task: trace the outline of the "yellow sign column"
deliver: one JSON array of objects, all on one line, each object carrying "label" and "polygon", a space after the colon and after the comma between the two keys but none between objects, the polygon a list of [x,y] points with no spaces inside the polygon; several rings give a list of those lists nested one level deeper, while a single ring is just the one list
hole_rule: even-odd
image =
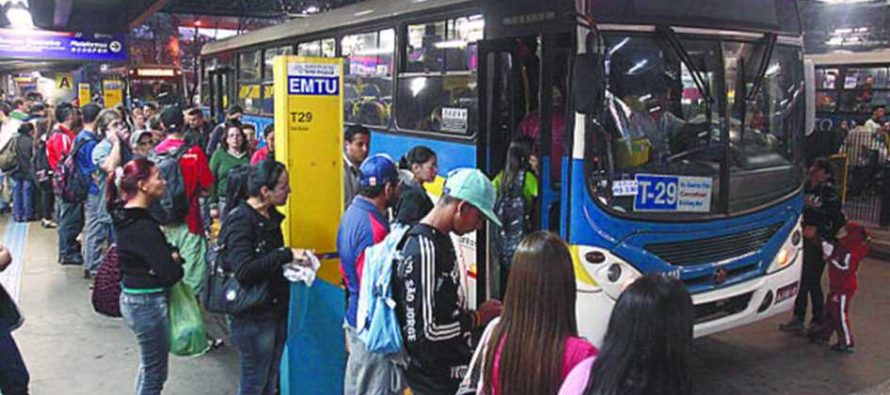
[{"label": "yellow sign column", "polygon": [[119,80],[104,80],[103,85],[104,107],[107,108],[112,108],[123,102],[123,83]]},{"label": "yellow sign column", "polygon": [[81,106],[91,103],[91,92],[89,83],[78,83],[78,101]]},{"label": "yellow sign column", "polygon": [[286,208],[287,219],[284,225],[285,241],[290,246],[314,249],[323,262],[317,278],[310,288],[299,282],[292,286],[287,347],[282,366],[282,393],[306,395],[343,393],[343,381],[345,354],[344,334],[342,326],[345,310],[344,293],[340,285],[339,261],[336,252],[337,231],[342,210],[343,172],[343,144],[342,59],[281,56],[274,59],[275,141],[275,157],[286,164],[290,179],[291,193]]}]

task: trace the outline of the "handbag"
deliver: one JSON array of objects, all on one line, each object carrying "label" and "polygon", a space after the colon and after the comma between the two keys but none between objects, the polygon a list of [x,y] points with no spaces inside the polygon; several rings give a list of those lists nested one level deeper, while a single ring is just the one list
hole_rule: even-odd
[{"label": "handbag", "polygon": [[0,330],[4,330],[7,332],[11,332],[19,328],[24,323],[24,318],[20,312],[15,302],[1,284],[0,287]]},{"label": "handbag", "polygon": [[99,313],[111,317],[121,317],[120,304],[121,285],[122,275],[116,245],[112,244],[105,253],[105,256],[96,276],[92,293],[91,300],[94,310]]},{"label": "handbag", "polygon": [[238,314],[246,311],[265,302],[270,295],[269,282],[267,281],[245,287],[236,279],[233,272],[224,265],[223,261],[227,232],[218,238],[219,244],[213,248],[216,255],[211,261],[208,279],[201,297],[202,304],[208,312],[223,314]]}]

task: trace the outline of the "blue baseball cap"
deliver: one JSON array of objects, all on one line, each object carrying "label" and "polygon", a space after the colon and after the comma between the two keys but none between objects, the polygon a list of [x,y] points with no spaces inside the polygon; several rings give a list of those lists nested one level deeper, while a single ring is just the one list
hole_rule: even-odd
[{"label": "blue baseball cap", "polygon": [[359,184],[364,187],[371,187],[383,185],[389,182],[399,182],[399,172],[395,163],[390,156],[383,154],[376,154],[367,158],[359,167],[360,174]]},{"label": "blue baseball cap", "polygon": [[444,186],[444,194],[460,200],[466,201],[479,210],[490,221],[498,227],[502,226],[500,221],[493,211],[496,197],[495,190],[492,183],[486,175],[478,169],[462,168],[450,172]]}]

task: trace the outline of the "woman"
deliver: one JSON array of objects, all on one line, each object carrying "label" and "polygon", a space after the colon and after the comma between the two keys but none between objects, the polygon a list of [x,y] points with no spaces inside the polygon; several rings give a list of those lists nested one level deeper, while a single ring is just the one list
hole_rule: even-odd
[{"label": "woman", "polygon": [[532,215],[538,195],[538,180],[531,168],[531,143],[529,139],[522,138],[511,143],[508,149],[506,162],[503,171],[492,181],[498,193],[494,211],[504,225],[498,231],[498,238],[496,242],[496,252],[501,270],[501,290],[507,283],[513,254],[522,238],[532,229]]},{"label": "woman", "polygon": [[575,311],[576,293],[575,279],[571,256],[565,243],[556,235],[550,232],[538,231],[527,236],[520,244],[514,256],[513,273],[509,281],[501,319],[492,322],[486,332],[490,332],[489,338],[482,341],[480,346],[485,348],[482,393],[495,395],[502,394],[556,394],[565,377],[581,361],[596,354],[597,349],[585,340],[578,337]]},{"label": "woman", "polygon": [[[249,169],[244,188],[229,188],[233,193],[229,198],[233,208],[225,215],[219,238],[223,264],[232,270],[237,281],[245,288],[266,283],[270,289],[266,300],[242,313],[229,315],[232,337],[240,355],[241,375],[239,394],[274,394],[277,386],[279,366],[286,336],[287,312],[289,296],[289,285],[283,274],[283,266],[306,254],[305,250],[285,248],[281,226],[284,216],[274,207],[284,205],[290,192],[288,173],[283,164],[273,161],[264,161]],[[233,182],[239,177],[233,177]]]},{"label": "woman", "polygon": [[218,213],[225,211],[226,197],[223,195],[227,189],[227,174],[233,168],[239,165],[245,165],[249,164],[250,155],[248,149],[248,142],[245,134],[240,126],[230,123],[226,125],[226,133],[225,138],[221,142],[220,147],[212,156],[209,165],[212,172],[215,178],[210,191],[211,217],[215,218],[219,218]]},{"label": "woman", "polygon": [[681,282],[656,275],[648,275],[633,282],[620,296],[612,312],[601,351],[595,360],[590,358],[582,362],[571,372],[560,390],[558,395],[644,395],[683,395],[692,393],[692,379],[689,373],[692,349],[694,312],[691,297]]},{"label": "woman", "polygon": [[137,337],[140,350],[140,364],[136,384],[136,395],[160,394],[167,378],[168,354],[169,347],[167,290],[184,276],[178,253],[170,248],[158,224],[148,212],[148,207],[165,193],[165,183],[156,166],[146,159],[135,159],[108,175],[106,193],[106,207],[112,215],[117,239],[117,250],[122,274],[120,303],[122,316]]},{"label": "woman", "polygon": [[53,219],[55,198],[52,186],[52,179],[53,173],[48,160],[46,147],[49,134],[51,120],[47,118],[35,121],[37,136],[34,140],[35,145],[34,147],[33,166],[35,173],[39,208],[38,211],[38,216],[41,220],[42,227],[47,228],[56,228],[57,224]]},{"label": "woman", "polygon": [[433,207],[433,203],[422,184],[433,182],[437,174],[437,157],[434,151],[425,146],[415,146],[400,160],[399,167],[404,170],[410,171],[412,177],[401,185],[399,191],[399,200],[395,208],[395,222],[410,226],[417,224]]},{"label": "woman", "polygon": [[32,164],[35,144],[33,136],[35,128],[33,124],[25,122],[21,124],[18,131],[18,135],[16,139],[16,162],[15,167],[10,173],[13,183],[13,206],[14,220],[17,222],[23,222],[35,220],[33,198],[34,182],[36,175]]},{"label": "woman", "polygon": [[252,156],[250,161],[251,165],[255,165],[261,161],[265,160],[268,158],[275,159],[274,154],[274,124],[270,124],[265,127],[264,131],[265,141],[265,146],[256,150]]}]

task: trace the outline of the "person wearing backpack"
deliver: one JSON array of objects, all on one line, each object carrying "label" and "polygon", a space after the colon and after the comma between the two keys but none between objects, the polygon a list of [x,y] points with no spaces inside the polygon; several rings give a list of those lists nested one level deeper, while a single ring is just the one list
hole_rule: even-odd
[{"label": "person wearing backpack", "polygon": [[[96,166],[92,160],[93,152],[100,139],[97,127],[97,121],[102,110],[98,105],[90,103],[81,108],[84,128],[77,136],[75,140],[75,147],[79,147],[76,153],[75,163],[77,175],[87,182],[87,195],[84,204],[84,236],[83,241],[84,275],[87,279],[94,277],[103,258],[102,245],[108,238],[109,231],[101,219],[104,210],[100,207],[103,200],[99,195],[100,190],[93,176],[96,170]],[[107,112],[104,117],[108,118]]]},{"label": "person wearing backpack", "polygon": [[444,187],[444,195],[429,214],[410,230],[398,251],[393,270],[392,294],[396,304],[396,314],[402,330],[404,349],[408,357],[408,365],[404,373],[411,390],[415,395],[438,394],[454,394],[457,390],[473,353],[469,343],[472,331],[480,329],[501,314],[501,303],[495,300],[486,301],[475,311],[468,309],[467,292],[462,281],[461,266],[457,259],[451,234],[462,235],[482,229],[486,219],[497,226],[501,226],[494,213],[495,191],[490,180],[479,170],[465,168],[451,171]]},{"label": "person wearing backpack", "polygon": [[207,276],[207,266],[205,260],[207,244],[198,198],[208,193],[214,180],[205,152],[199,146],[189,146],[186,142],[184,134],[185,121],[183,113],[179,108],[170,106],[164,109],[160,115],[161,125],[166,136],[164,140],[157,145],[149,158],[162,169],[170,167],[172,172],[164,175],[167,186],[167,195],[159,201],[164,204],[166,198],[171,203],[160,210],[161,204],[156,204],[151,211],[156,217],[160,215],[166,218],[158,218],[170,243],[179,249],[183,257],[185,273],[184,281],[197,294],[202,290]]},{"label": "person wearing backpack", "polygon": [[[81,247],[77,239],[83,228],[83,201],[77,202],[69,202],[62,198],[61,191],[54,190],[56,205],[56,217],[59,221],[58,233],[59,247],[59,263],[63,265],[83,265],[84,260],[81,251]],[[54,115],[58,123],[49,136],[46,147],[47,159],[55,177],[58,177],[60,164],[71,153],[76,136],[74,131],[79,129],[82,125],[81,115],[79,109],[69,103],[62,103],[57,106]]]},{"label": "person wearing backpack", "polygon": [[344,380],[344,391],[345,395],[370,394],[398,394],[404,389],[397,367],[384,355],[370,352],[357,336],[356,330],[360,283],[365,260],[365,249],[382,241],[390,231],[389,223],[385,214],[386,210],[398,201],[399,179],[399,172],[395,163],[387,155],[379,154],[367,158],[359,167],[359,187],[358,194],[347,208],[341,219],[337,239],[337,247],[341,260],[341,271],[347,292],[347,307],[344,325],[349,353]]},{"label": "person wearing backpack", "polygon": [[13,206],[14,220],[17,222],[27,222],[35,219],[34,214],[34,205],[33,198],[34,182],[36,177],[32,163],[34,151],[34,125],[30,123],[24,123],[20,126],[16,142],[16,163],[15,167],[10,174],[13,181]]},{"label": "person wearing backpack", "polygon": [[51,122],[49,118],[39,118],[31,120],[37,127],[37,136],[35,140],[33,163],[33,167],[35,170],[35,177],[38,208],[38,214],[43,228],[57,228],[58,224],[54,221],[55,201],[52,186],[53,171],[49,163],[47,155],[47,143],[50,127],[49,123]]},{"label": "person wearing backpack", "polygon": [[500,267],[500,281],[502,293],[506,288],[507,280],[513,255],[519,243],[532,229],[531,217],[536,199],[538,195],[538,180],[531,168],[531,142],[526,138],[521,138],[511,143],[508,149],[506,162],[503,171],[495,177],[493,184],[498,193],[494,211],[503,225],[497,232],[495,241],[496,253]]}]

